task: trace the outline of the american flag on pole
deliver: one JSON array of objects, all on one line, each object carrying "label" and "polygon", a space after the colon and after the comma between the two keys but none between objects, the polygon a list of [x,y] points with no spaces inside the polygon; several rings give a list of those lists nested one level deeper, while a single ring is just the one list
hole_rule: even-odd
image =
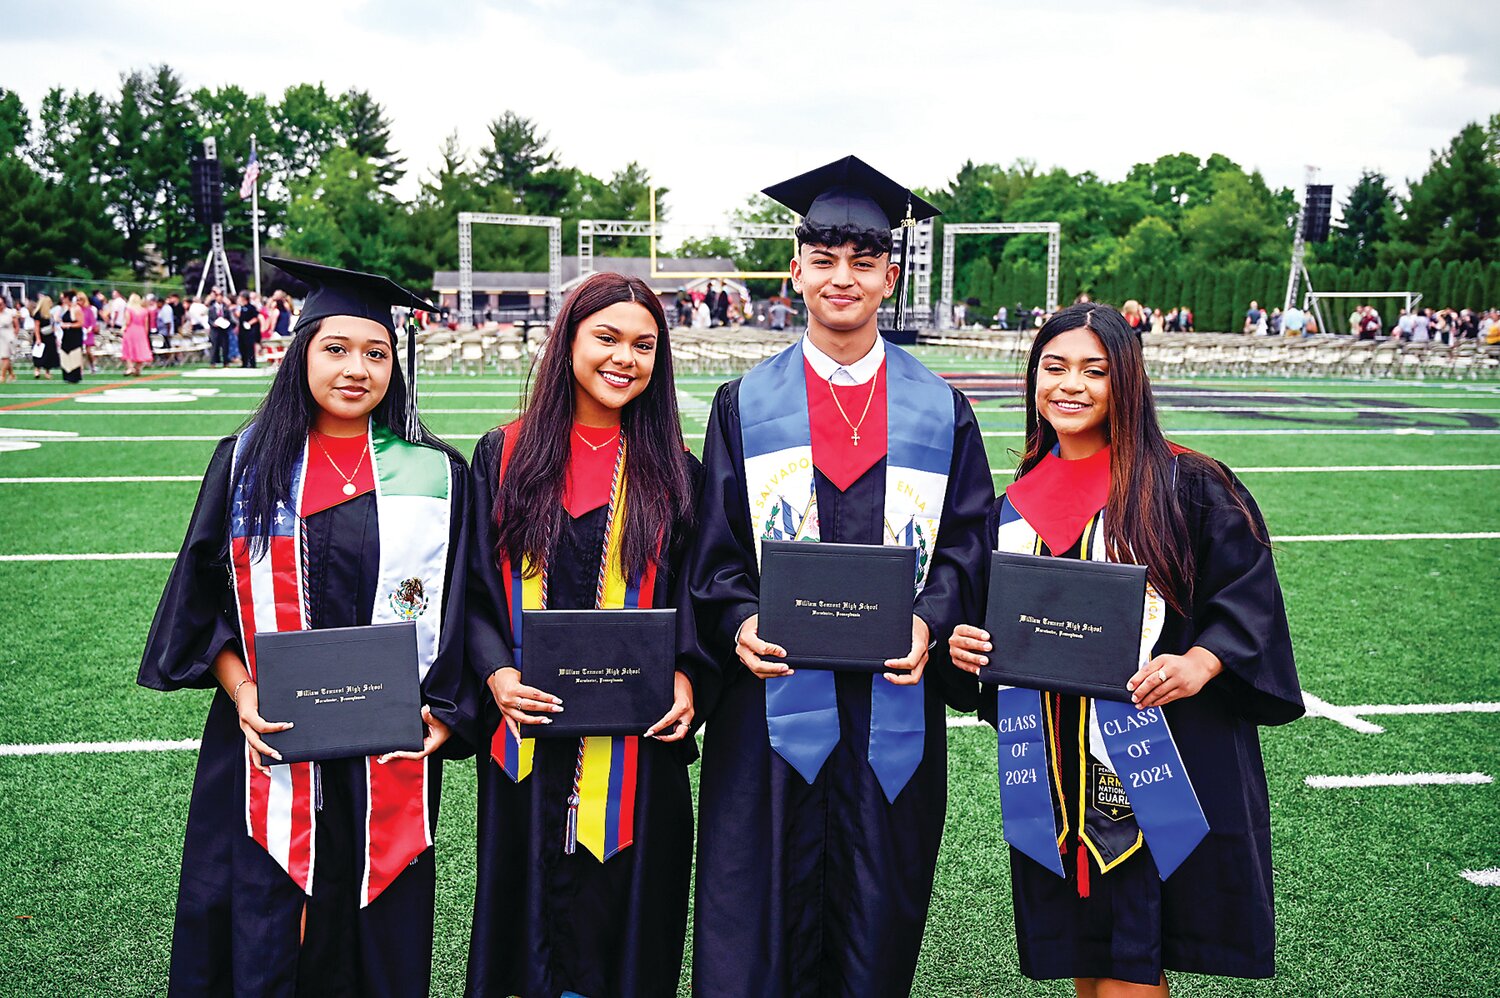
[{"label": "american flag on pole", "polygon": [[250,156],[243,178],[239,194],[242,199],[250,197],[254,190],[257,182],[260,170],[257,152],[252,144]]}]

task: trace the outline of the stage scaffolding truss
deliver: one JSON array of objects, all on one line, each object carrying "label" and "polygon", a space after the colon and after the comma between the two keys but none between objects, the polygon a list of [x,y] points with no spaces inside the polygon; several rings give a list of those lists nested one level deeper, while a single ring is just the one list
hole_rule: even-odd
[{"label": "stage scaffolding truss", "polygon": [[549,317],[556,314],[560,307],[562,278],[561,218],[556,216],[522,215],[470,212],[459,212],[458,219],[459,264],[459,326],[473,326],[473,305],[472,224],[487,224],[544,227],[548,229],[548,255],[549,263],[547,296]]},{"label": "stage scaffolding truss", "polygon": [[941,297],[937,316],[939,328],[946,329],[952,328],[952,319],[954,291],[954,255],[957,236],[985,234],[1046,234],[1048,238],[1046,281],[1046,310],[1054,313],[1058,307],[1061,225],[1057,222],[1018,222],[1014,223],[952,223],[944,225],[941,286]]}]

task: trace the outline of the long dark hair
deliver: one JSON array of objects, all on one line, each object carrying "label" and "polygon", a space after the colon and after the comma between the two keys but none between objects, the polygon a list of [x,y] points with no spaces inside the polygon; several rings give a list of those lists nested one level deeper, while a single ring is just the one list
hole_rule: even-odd
[{"label": "long dark hair", "polygon": [[692,517],[692,497],[676,400],[668,325],[658,297],[642,280],[603,271],[590,276],[571,293],[556,317],[527,394],[519,424],[507,430],[517,434],[492,510],[497,524],[496,556],[518,564],[529,558],[534,570],[551,554],[562,527],[564,481],[571,450],[575,401],[571,354],[579,325],[590,316],[614,304],[632,302],[646,308],[657,326],[654,365],[647,387],[622,410],[621,423],[626,442],[626,506],[621,555],[627,577],[635,578],[665,555],[666,542],[678,538]]},{"label": "long dark hair", "polygon": [[[278,501],[292,507],[292,471],[303,451],[321,408],[311,394],[307,379],[307,353],[323,321],[317,319],[298,328],[262,401],[240,431],[253,424],[254,429],[233,475],[232,491],[245,481],[248,487],[248,509],[233,512],[248,518],[251,535],[251,557],[258,560],[267,551],[270,526],[277,513]],[[392,374],[385,395],[370,414],[371,422],[404,438],[408,408],[406,380],[398,358],[395,333],[391,334]],[[458,461],[463,460],[452,447],[435,436],[419,421],[418,443],[437,448]]]},{"label": "long dark hair", "polygon": [[[1094,333],[1103,345],[1109,366],[1109,412],[1106,430],[1110,447],[1110,487],[1105,512],[1105,542],[1111,560],[1146,565],[1148,579],[1171,608],[1186,615],[1191,605],[1196,562],[1175,487],[1174,454],[1160,427],[1140,341],[1119,311],[1103,303],[1081,302],[1059,311],[1040,328],[1031,349],[1026,368],[1026,440],[1017,478],[1034,468],[1058,443],[1057,431],[1037,411],[1036,397],[1039,363],[1044,347],[1059,334],[1082,328]],[[1192,464],[1221,480],[1259,537],[1260,531],[1225,470],[1216,462],[1199,452],[1179,448],[1175,460]]]}]

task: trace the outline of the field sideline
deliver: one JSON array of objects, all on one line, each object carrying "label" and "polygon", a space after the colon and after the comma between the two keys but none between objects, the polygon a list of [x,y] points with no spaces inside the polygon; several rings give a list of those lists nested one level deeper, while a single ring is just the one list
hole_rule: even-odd
[{"label": "field sideline", "polygon": [[[1157,398],[1168,434],[1237,468],[1263,510],[1273,535],[1310,717],[1263,733],[1276,853],[1279,976],[1263,983],[1174,975],[1176,995],[1486,995],[1500,993],[1500,656],[1500,383],[1260,379],[1158,382]],[[163,994],[183,828],[207,694],[160,695],[133,685],[143,639],[215,440],[237,428],[267,382],[182,369],[146,382],[91,375],[78,396],[58,381],[0,386],[0,583],[12,607],[0,652],[0,911],[0,992],[22,995]],[[960,720],[949,729],[950,808],[915,993],[925,995],[1072,995],[1067,983],[1034,984],[1018,975],[991,729]],[[461,994],[473,892],[474,772],[467,762],[448,767],[438,839],[439,891],[433,994]],[[516,376],[423,378],[423,413],[431,427],[467,453],[481,433],[514,415],[522,384]],[[1024,420],[1017,385],[993,366],[929,348],[918,353],[933,370],[962,377],[979,414],[997,487],[1008,481]],[[691,375],[678,379],[684,430],[697,451],[719,376]]]}]

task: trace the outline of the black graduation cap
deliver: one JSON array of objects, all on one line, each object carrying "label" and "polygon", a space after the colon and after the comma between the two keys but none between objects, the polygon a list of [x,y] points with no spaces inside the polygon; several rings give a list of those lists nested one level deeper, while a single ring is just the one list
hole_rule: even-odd
[{"label": "black graduation cap", "polygon": [[[399,307],[430,312],[440,312],[439,308],[384,276],[275,257],[262,258],[305,284],[309,289],[294,328],[295,332],[318,320],[332,316],[352,316],[377,322],[395,335],[392,307]],[[409,322],[407,328],[407,400],[406,439],[415,443],[422,440],[417,401],[416,356],[416,323]]]},{"label": "black graduation cap", "polygon": [[297,328],[328,316],[345,315],[368,319],[379,323],[394,333],[394,324],[391,315],[392,306],[438,313],[439,308],[384,276],[354,271],[307,262],[271,257],[262,258],[310,287],[297,321]]},{"label": "black graduation cap", "polygon": [[936,207],[852,154],[841,159],[764,189],[763,193],[802,216],[808,224],[819,228],[841,226],[876,232],[901,229],[900,277],[896,298],[896,329],[903,328],[904,291],[907,280],[907,227],[941,214]]}]

